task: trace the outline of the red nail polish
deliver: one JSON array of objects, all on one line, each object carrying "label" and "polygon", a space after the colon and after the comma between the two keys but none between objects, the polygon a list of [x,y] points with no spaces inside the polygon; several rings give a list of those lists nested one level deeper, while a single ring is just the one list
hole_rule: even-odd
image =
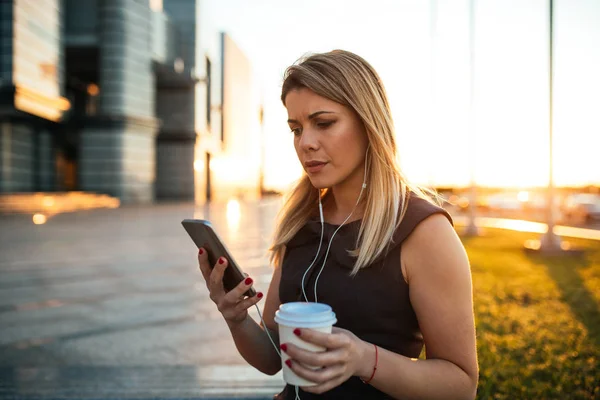
[{"label": "red nail polish", "polygon": [[254,282],[253,281],[252,279],[248,277],[248,279],[247,277],[244,282],[246,285],[250,285]]},{"label": "red nail polish", "polygon": [[202,249],[199,249],[199,253],[201,256],[204,252]]},{"label": "red nail polish", "polygon": [[222,264],[220,265],[224,264],[225,260],[221,257],[218,262],[220,263],[218,264]]},{"label": "red nail polish", "polygon": [[261,292],[260,291],[257,295],[257,296],[260,300],[263,296],[263,293]]},{"label": "red nail polish", "polygon": [[285,344],[281,344],[281,346],[280,347],[282,351],[287,352],[287,345]]},{"label": "red nail polish", "polygon": [[290,361],[289,359],[285,361],[285,364],[290,368],[292,368],[292,364],[291,359]]},{"label": "red nail polish", "polygon": [[302,335],[301,334],[301,332],[299,328],[295,328],[297,329],[294,329],[293,333],[298,336]]}]

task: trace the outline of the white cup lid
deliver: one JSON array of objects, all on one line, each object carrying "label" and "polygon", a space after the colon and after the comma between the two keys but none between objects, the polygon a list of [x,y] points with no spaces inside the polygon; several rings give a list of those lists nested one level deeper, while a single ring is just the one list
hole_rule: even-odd
[{"label": "white cup lid", "polygon": [[275,315],[275,322],[282,325],[293,327],[315,328],[324,326],[333,325],[337,322],[336,316],[329,305],[321,303],[293,302],[281,304]]}]

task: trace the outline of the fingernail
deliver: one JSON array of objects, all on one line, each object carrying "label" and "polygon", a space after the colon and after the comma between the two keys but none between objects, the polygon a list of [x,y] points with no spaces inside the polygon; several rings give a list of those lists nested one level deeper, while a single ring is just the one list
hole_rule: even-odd
[{"label": "fingernail", "polygon": [[204,252],[203,249],[199,249],[199,253],[201,256]]},{"label": "fingernail", "polygon": [[294,329],[293,333],[298,336],[302,335],[301,334],[301,332],[299,328],[295,328],[297,329]]},{"label": "fingernail", "polygon": [[247,285],[251,285],[253,282],[253,280],[249,277],[245,279],[244,283]]},{"label": "fingernail", "polygon": [[282,351],[287,352],[287,345],[285,344],[281,344],[281,346],[280,347]]},{"label": "fingernail", "polygon": [[290,361],[289,359],[285,361],[285,364],[290,368],[292,368],[292,364],[291,359]]},{"label": "fingernail", "polygon": [[263,296],[263,293],[261,292],[260,291],[257,295],[257,296],[260,300]]},{"label": "fingernail", "polygon": [[220,257],[222,258],[219,258],[219,264],[224,264],[225,261],[224,258]]}]

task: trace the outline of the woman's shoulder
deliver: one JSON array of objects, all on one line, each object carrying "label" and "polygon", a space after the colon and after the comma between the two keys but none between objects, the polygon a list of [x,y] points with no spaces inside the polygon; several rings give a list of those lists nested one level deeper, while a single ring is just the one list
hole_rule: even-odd
[{"label": "woman's shoulder", "polygon": [[414,232],[417,227],[430,217],[434,215],[439,215],[444,217],[451,226],[453,226],[453,220],[449,213],[442,207],[436,204],[430,199],[412,192],[407,197],[408,203],[406,207],[406,211],[394,233],[393,239],[393,243],[397,245],[402,243]]},{"label": "woman's shoulder", "polygon": [[428,279],[433,275],[460,274],[469,268],[468,258],[459,237],[453,227],[449,222],[450,218],[447,213],[438,212],[431,214],[416,225],[402,245],[402,250],[400,260],[403,275],[407,283],[414,283],[414,278],[417,274]]}]

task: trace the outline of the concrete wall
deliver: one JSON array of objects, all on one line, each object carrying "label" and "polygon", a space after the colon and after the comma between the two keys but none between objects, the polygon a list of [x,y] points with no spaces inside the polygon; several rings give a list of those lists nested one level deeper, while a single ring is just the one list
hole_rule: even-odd
[{"label": "concrete wall", "polygon": [[154,183],[156,167],[156,122],[154,116],[155,106],[154,101],[155,79],[152,67],[151,28],[151,12],[146,0],[104,0],[98,3],[98,20],[100,44],[100,97],[99,118],[90,120],[81,132],[79,154],[79,185],[81,190],[104,193],[119,197],[123,203],[146,203],[154,201]]},{"label": "concrete wall", "polygon": [[41,130],[38,134],[37,143],[37,153],[38,183],[39,187],[37,189],[41,191],[54,191],[56,183],[55,168],[55,157],[51,135],[49,131],[45,130]]},{"label": "concrete wall", "polygon": [[194,189],[194,145],[196,140],[194,106],[195,97],[193,88],[166,88],[157,90],[157,116],[161,121],[161,129],[157,144],[157,158],[156,195],[158,199],[193,199]]},{"label": "concrete wall", "polygon": [[13,66],[12,62],[13,46],[12,35],[13,37],[13,1],[10,1],[0,1],[0,87],[12,84],[12,70]]},{"label": "concrete wall", "polygon": [[154,77],[151,61],[151,11],[146,0],[103,0],[99,5],[100,49],[101,58],[100,63],[100,113],[104,115],[123,115],[147,118],[154,117]]},{"label": "concrete wall", "polygon": [[33,169],[33,132],[31,128],[26,125],[4,122],[0,124],[0,192],[25,192],[34,190]]},{"label": "concrete wall", "polygon": [[157,148],[157,173],[156,177],[157,187],[157,191],[156,195],[158,199],[186,199],[190,200],[194,198],[194,187],[193,183],[194,171],[193,167],[194,163],[194,142],[176,141],[161,141]]},{"label": "concrete wall", "polygon": [[161,134],[168,135],[177,135],[186,134],[189,136],[195,136],[195,118],[194,107],[195,97],[193,88],[159,88],[157,93],[156,106],[156,115],[161,121]]},{"label": "concrete wall", "polygon": [[151,126],[145,127],[134,123],[121,127],[91,127],[85,130],[85,134],[81,136],[79,174],[81,190],[104,193],[121,198],[122,203],[148,203],[154,201],[155,161],[156,157],[154,143],[155,139],[153,133],[155,128]]},{"label": "concrete wall", "polygon": [[124,187],[122,201],[126,203],[149,203],[154,201],[155,192],[156,150],[155,127],[145,129],[140,127],[128,126],[123,134],[123,179]]},{"label": "concrete wall", "polygon": [[123,195],[122,162],[122,132],[113,130],[95,127],[95,128],[90,127],[81,135],[79,169],[80,189],[84,191],[91,191],[105,193],[119,197]]},{"label": "concrete wall", "polygon": [[[197,94],[197,87],[201,85],[189,81],[185,84],[171,82],[166,76],[166,80],[157,84],[156,103],[156,117],[161,120],[161,126],[157,142],[157,152],[156,193],[157,199],[167,199],[194,200],[194,150],[196,141],[198,121],[199,116],[196,112],[198,105],[202,100]],[[197,68],[196,57],[198,46],[196,39],[197,22],[196,17],[198,6],[197,0],[163,0],[163,9],[170,22],[177,27],[180,55],[183,60],[186,73],[191,70],[197,74]]]},{"label": "concrete wall", "polygon": [[152,56],[155,61],[165,64],[172,63],[176,58],[181,56],[181,36],[178,28],[168,15],[161,11],[152,11]]}]

